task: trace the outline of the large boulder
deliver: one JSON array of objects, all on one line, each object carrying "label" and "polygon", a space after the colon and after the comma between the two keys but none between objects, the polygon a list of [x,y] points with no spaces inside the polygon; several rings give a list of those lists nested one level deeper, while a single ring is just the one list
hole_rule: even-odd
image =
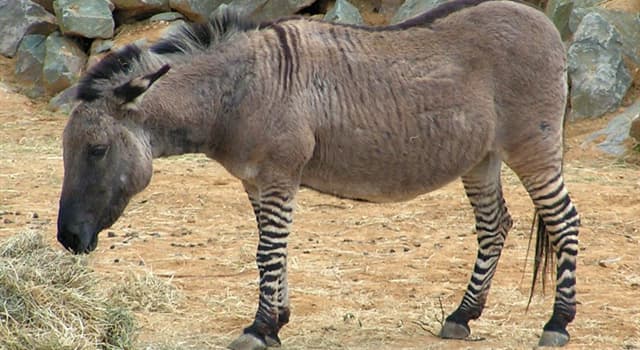
[{"label": "large boulder", "polygon": [[578,27],[574,36],[574,40],[568,51],[568,68],[571,81],[571,103],[574,117],[596,117],[615,110],[619,107],[632,81],[630,73],[624,63],[622,52],[622,40],[615,27],[611,24],[599,13],[593,12],[585,16]]},{"label": "large boulder", "polygon": [[267,21],[279,18],[293,15],[306,8],[312,5],[317,0],[236,0],[226,1],[217,9],[228,7],[241,14],[250,17],[254,20],[259,21]]},{"label": "large boulder", "polygon": [[0,0],[0,54],[9,57],[13,57],[16,53],[20,42],[25,34],[48,34],[54,31],[57,27],[55,17],[49,13],[41,6],[28,0]]},{"label": "large boulder", "polygon": [[405,20],[427,11],[436,7],[441,4],[448,2],[448,0],[406,0],[400,7],[395,14],[389,23],[394,24],[399,23]]},{"label": "large boulder", "polygon": [[574,11],[594,6],[601,2],[600,0],[548,0],[546,7],[546,14],[552,21],[561,34],[562,39],[566,41],[570,39],[572,34],[577,28],[570,28],[570,20]]},{"label": "large boulder", "polygon": [[113,5],[107,0],[54,0],[54,10],[61,30],[63,34],[68,35],[79,36],[87,38],[110,38],[113,36],[115,24],[112,15]]},{"label": "large boulder", "polygon": [[31,98],[42,97],[45,93],[42,83],[42,74],[46,50],[45,45],[46,36],[39,34],[32,34],[24,37],[17,51],[15,67],[15,75],[17,80],[22,86],[24,93]]},{"label": "large boulder", "polygon": [[605,139],[597,144],[597,147],[606,153],[616,156],[622,156],[627,152],[627,148],[625,142],[633,132],[635,130],[633,126],[634,120],[638,123],[637,121],[640,114],[640,101],[637,101],[622,113],[611,120],[605,128],[594,133],[587,137],[585,141],[587,144],[598,140]]},{"label": "large boulder", "polygon": [[616,31],[620,34],[620,38],[622,45],[623,53],[633,61],[635,65],[640,66],[640,18],[637,13],[628,13],[615,10],[615,11],[597,7],[585,8],[574,9],[570,18],[569,25],[570,30],[575,32],[578,26],[586,15],[593,12],[597,13],[605,19],[609,23],[615,27]]},{"label": "large boulder", "polygon": [[360,25],[364,24],[363,18],[357,8],[347,1],[345,0],[337,0],[333,8],[327,12],[324,18],[325,20],[337,23],[350,24]]},{"label": "large boulder", "polygon": [[180,12],[190,20],[192,21],[201,22],[206,21],[215,10],[222,4],[228,3],[230,0],[170,0],[169,3],[172,10]]},{"label": "large boulder", "polygon": [[48,36],[45,42],[46,48],[43,70],[43,81],[46,91],[50,94],[55,94],[67,88],[77,81],[84,69],[87,60],[87,56],[79,46],[71,39],[63,36],[59,32],[55,32]]}]

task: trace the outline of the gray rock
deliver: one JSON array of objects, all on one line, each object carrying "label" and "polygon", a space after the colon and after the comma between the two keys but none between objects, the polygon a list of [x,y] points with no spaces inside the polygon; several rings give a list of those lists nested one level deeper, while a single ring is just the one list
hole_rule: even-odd
[{"label": "gray rock", "polygon": [[622,44],[620,36],[613,25],[607,22],[605,18],[599,14],[594,12],[585,16],[578,27],[574,37],[574,41],[568,51],[568,68],[571,81],[571,100],[574,117],[596,117],[615,110],[619,107],[632,81],[631,77],[624,63],[622,55]]},{"label": "gray rock", "polygon": [[362,25],[364,22],[362,17],[360,13],[357,8],[345,0],[337,0],[333,8],[325,15],[324,19],[328,21],[339,23],[348,24]]},{"label": "gray rock", "polygon": [[591,7],[601,2],[600,0],[548,0],[546,7],[546,14],[552,21],[555,24],[561,35],[563,40],[566,41],[570,39],[572,34],[576,28],[570,29],[570,19],[574,10]]},{"label": "gray rock", "polygon": [[166,37],[176,29],[183,21],[179,20],[170,22],[161,21],[157,22],[142,21],[131,24],[126,24],[119,26],[118,32],[112,40],[107,40],[97,39],[93,41],[90,51],[90,56],[87,62],[87,68],[98,62],[110,52],[118,50],[129,44],[137,43],[144,47],[154,43],[161,38]]},{"label": "gray rock", "polygon": [[117,10],[116,15],[116,19],[118,23],[127,23],[142,18],[149,17],[149,16],[170,10],[169,0],[111,0]]},{"label": "gray rock", "polygon": [[406,0],[400,7],[397,11],[389,23],[396,24],[436,7],[441,4],[448,2],[448,0]]},{"label": "gray rock", "polygon": [[0,0],[0,54],[9,57],[13,57],[16,53],[20,42],[25,34],[48,34],[54,31],[57,27],[55,17],[49,13],[41,6],[28,0]]},{"label": "gray rock", "polygon": [[615,27],[621,38],[623,51],[626,56],[633,60],[636,65],[640,65],[640,16],[636,13],[629,13],[618,11],[613,11],[601,8],[593,7],[589,8],[582,8],[574,9],[570,18],[569,26],[570,30],[575,31],[582,20],[588,13],[594,12],[599,14]]},{"label": "gray rock", "polygon": [[77,85],[74,84],[70,87],[62,91],[52,98],[50,100],[47,106],[48,110],[56,112],[62,112],[69,115],[73,108],[80,103],[76,98],[77,94]]},{"label": "gray rock", "polygon": [[74,41],[61,35],[57,31],[47,37],[45,44],[46,46],[46,51],[43,70],[43,81],[46,91],[50,94],[55,94],[67,88],[77,81],[84,69],[87,58],[86,54],[82,51]]},{"label": "gray rock", "polygon": [[149,18],[150,23],[151,22],[169,22],[177,20],[184,19],[184,17],[181,13],[177,12],[162,12],[164,13],[159,13]]},{"label": "gray rock", "polygon": [[102,38],[107,39],[112,37],[114,32],[114,21],[111,13],[113,5],[107,0],[54,0],[54,10],[63,34],[81,36],[87,38]]},{"label": "gray rock", "polygon": [[627,148],[624,143],[629,137],[631,126],[635,118],[636,122],[640,114],[640,101],[637,101],[626,109],[623,113],[613,118],[605,128],[590,135],[585,139],[585,143],[591,143],[598,139],[605,138],[602,142],[598,143],[597,147],[607,153],[616,156],[621,156],[625,154],[627,150]]},{"label": "gray rock", "polygon": [[248,16],[257,21],[266,21],[273,20],[278,18],[292,15],[297,13],[301,10],[313,4],[316,0],[232,0],[227,4],[229,7],[243,15]]},{"label": "gray rock", "polygon": [[15,73],[18,83],[22,85],[23,93],[32,98],[42,97],[45,93],[42,83],[42,74],[45,56],[45,45],[46,35],[34,34],[32,35],[26,35],[21,42],[16,55]]},{"label": "gray rock", "polygon": [[101,53],[106,52],[112,49],[114,45],[114,41],[110,39],[95,39],[92,43],[90,49],[90,54],[97,54]]},{"label": "gray rock", "polygon": [[230,0],[170,0],[169,4],[172,10],[179,12],[188,18],[189,20],[201,22],[207,20],[212,13],[222,4],[228,3]]}]

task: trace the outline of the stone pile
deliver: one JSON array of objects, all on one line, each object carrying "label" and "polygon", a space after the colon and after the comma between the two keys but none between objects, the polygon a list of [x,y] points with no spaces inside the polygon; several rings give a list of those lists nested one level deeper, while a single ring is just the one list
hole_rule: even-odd
[{"label": "stone pile", "polygon": [[[61,94],[52,99],[54,108],[68,101],[73,94],[66,90],[74,84],[85,70],[110,52],[130,43],[135,42],[148,45],[169,34],[177,24],[183,21],[205,21],[221,6],[231,6],[240,12],[257,20],[267,20],[294,14],[312,5],[317,0],[0,0],[0,55],[16,58],[15,75],[24,93],[33,98],[49,97]],[[327,19],[342,23],[363,24],[359,10],[345,0],[338,0],[327,15]]]},{"label": "stone pile", "polygon": [[[229,6],[257,20],[269,20],[302,12],[309,13],[320,12],[323,18],[340,23],[363,24],[364,20],[357,8],[346,0],[57,0],[0,0],[0,54],[9,57],[16,57],[16,76],[27,95],[34,98],[52,96],[64,92],[52,100],[54,105],[64,103],[71,94],[65,90],[72,86],[86,69],[110,52],[132,42],[149,44],[166,35],[181,21],[204,21],[221,6]],[[545,11],[558,28],[567,47],[568,67],[571,89],[570,101],[572,109],[571,118],[594,117],[617,111],[624,104],[630,104],[628,91],[633,84],[640,85],[640,3],[636,1],[614,0],[604,3],[599,0],[549,0]],[[448,0],[378,0],[375,8],[385,13],[390,23],[397,23],[443,3]],[[638,118],[631,130],[640,130]]]}]

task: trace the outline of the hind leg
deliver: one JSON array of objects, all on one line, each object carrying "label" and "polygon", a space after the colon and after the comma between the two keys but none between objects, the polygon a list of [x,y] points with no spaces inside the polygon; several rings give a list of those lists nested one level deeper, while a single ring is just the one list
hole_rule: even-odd
[{"label": "hind leg", "polygon": [[[521,178],[531,197],[544,226],[543,234],[547,234],[556,257],[556,288],[554,305],[552,317],[546,324],[539,343],[540,346],[564,346],[570,339],[566,326],[574,319],[576,312],[576,264],[578,249],[578,230],[580,219],[566,189],[561,172],[561,167],[548,169],[542,176],[526,176]],[[553,253],[546,251],[544,255]]]},{"label": "hind leg", "polygon": [[448,316],[440,334],[441,338],[464,339],[470,334],[469,321],[480,317],[485,304],[495,270],[502,251],[507,234],[512,225],[512,221],[503,198],[500,177],[501,159],[495,155],[491,155],[462,178],[466,193],[474,210],[478,245],[477,257],[467,289],[459,306],[452,314]]}]

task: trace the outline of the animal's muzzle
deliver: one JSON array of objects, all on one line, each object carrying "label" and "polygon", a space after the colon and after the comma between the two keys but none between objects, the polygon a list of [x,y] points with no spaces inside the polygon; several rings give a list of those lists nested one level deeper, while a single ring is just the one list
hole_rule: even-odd
[{"label": "animal's muzzle", "polygon": [[77,219],[75,215],[68,210],[63,206],[60,207],[58,218],[58,228],[57,239],[66,249],[71,251],[75,254],[87,254],[94,250],[97,246],[98,240],[98,232],[86,221]]}]

